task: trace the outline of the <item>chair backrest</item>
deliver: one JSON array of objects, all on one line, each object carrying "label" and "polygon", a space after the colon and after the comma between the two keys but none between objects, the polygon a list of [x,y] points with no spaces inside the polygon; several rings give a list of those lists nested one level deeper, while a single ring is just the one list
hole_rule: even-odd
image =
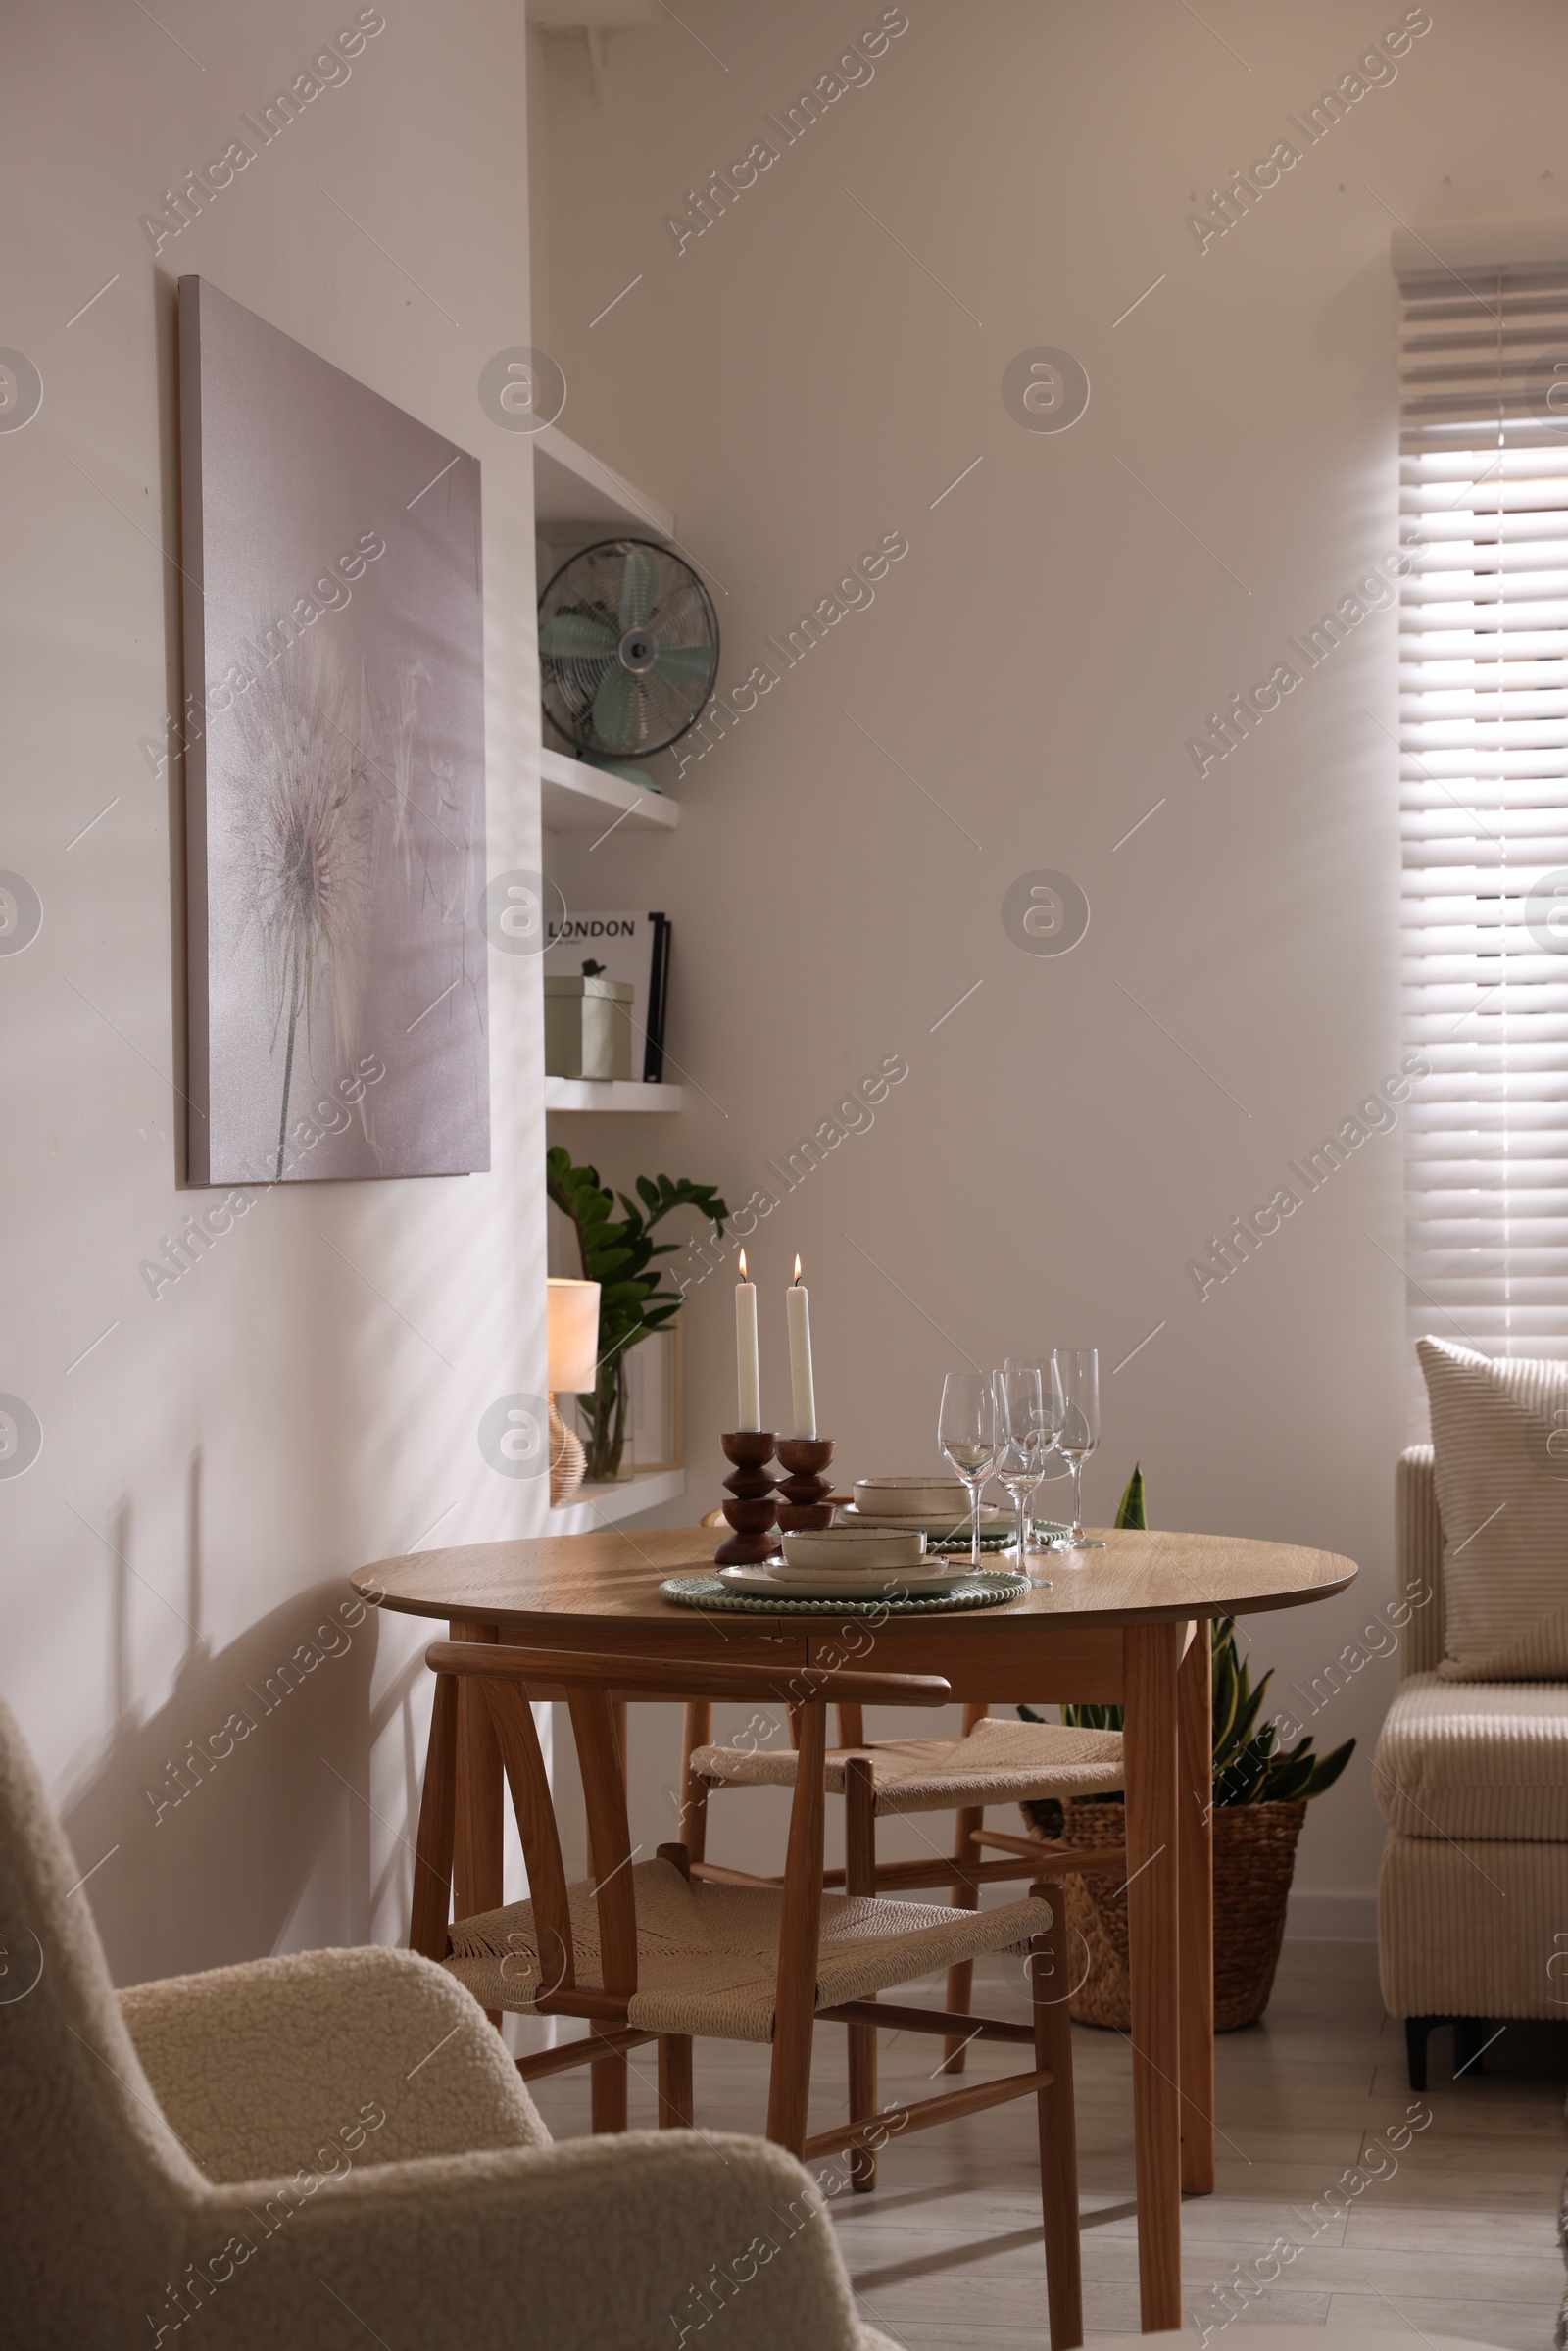
[{"label": "chair backrest", "polygon": [[129,2340],[145,2326],[144,2314],[171,2316],[166,2290],[178,2279],[203,2177],[166,2124],[123,2025],[78,1866],[58,1825],[16,1721],[0,1702],[0,2177],[5,2225],[0,2229],[0,2303],[19,2342]]},{"label": "chair backrest", "polygon": [[1412,1606],[1402,1642],[1403,1675],[1437,1669],[1445,1653],[1443,1575],[1443,1530],[1436,1490],[1433,1446],[1429,1445],[1408,1447],[1400,1456],[1396,1477],[1396,1560],[1398,1594]]},{"label": "chair backrest", "polygon": [[624,1773],[612,1693],[667,1698],[699,1695],[784,1700],[791,1708],[799,1755],[786,1862],[784,1900],[787,1926],[815,1944],[823,1861],[827,1703],[943,1705],[952,1693],[941,1678],[848,1673],[809,1668],[700,1667],[614,1656],[584,1656],[480,1643],[436,1642],[426,1654],[437,1680],[416,1853],[411,1947],[438,1961],[446,1956],[456,1809],[460,1684],[468,1684],[466,1703],[485,1703],[496,1735],[522,1844],[541,1964],[552,1987],[538,2005],[580,2006],[584,1999],[553,1791],[531,1709],[536,1701],[563,1698],[567,1702],[581,1777],[593,1871],[603,1997],[623,2003],[637,1989],[637,1924]]}]

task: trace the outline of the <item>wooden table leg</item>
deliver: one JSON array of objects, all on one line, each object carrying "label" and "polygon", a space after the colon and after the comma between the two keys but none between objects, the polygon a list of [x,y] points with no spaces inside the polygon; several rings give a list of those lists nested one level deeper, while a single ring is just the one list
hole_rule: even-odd
[{"label": "wooden table leg", "polygon": [[1142,2331],[1178,2330],[1181,2327],[1181,2186],[1178,1934],[1177,1677],[1182,1626],[1146,1622],[1124,1628],[1126,1798],[1134,2111]]},{"label": "wooden table leg", "polygon": [[[454,1858],[455,1917],[463,1919],[500,1907],[503,1901],[504,1777],[501,1755],[481,1682],[463,1676],[459,1684],[456,1826]],[[496,1642],[500,1636],[496,1626],[463,1620],[450,1620],[450,1639],[455,1642]],[[500,2028],[501,2011],[489,2011],[491,2023]]]},{"label": "wooden table leg", "polygon": [[1029,1896],[1043,1898],[1052,1905],[1053,1927],[1033,1941],[1028,1967],[1031,1986],[1036,2068],[1054,2074],[1053,2085],[1037,2094],[1043,2220],[1045,2229],[1051,2351],[1072,2351],[1083,2343],[1080,2213],[1069,1987],[1071,1983],[1070,1942],[1059,1885],[1042,1881],[1029,1886]]},{"label": "wooden table leg", "polygon": [[[870,1898],[875,1892],[875,1837],[874,1780],[871,1762],[865,1757],[850,1756],[845,1763],[846,1895]],[[846,2029],[851,2121],[858,2124],[875,2116],[878,2099],[878,2034],[875,2026],[852,2024]],[[877,2158],[873,2149],[863,2147],[853,2150],[850,2159],[852,2192],[871,2192],[876,2185]]]},{"label": "wooden table leg", "polygon": [[1179,1815],[1178,1823],[1181,2136],[1181,2182],[1184,2192],[1206,2195],[1214,2189],[1214,2127],[1211,1646],[1211,1627],[1200,1619],[1178,1672]]},{"label": "wooden table leg", "polygon": [[[504,1775],[499,1747],[481,1683],[463,1677],[459,1687],[458,1798],[455,1845],[456,1915],[461,1918],[501,1906],[503,1899]],[[449,1629],[453,1641],[497,1642],[497,1627],[455,1619]]]}]

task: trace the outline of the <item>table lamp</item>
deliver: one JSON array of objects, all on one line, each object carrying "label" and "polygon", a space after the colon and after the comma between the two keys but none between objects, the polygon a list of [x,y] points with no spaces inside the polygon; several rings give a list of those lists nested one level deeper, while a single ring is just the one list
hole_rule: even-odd
[{"label": "table lamp", "polygon": [[583,1481],[587,1458],[581,1441],[562,1420],[556,1402],[557,1392],[580,1394],[593,1392],[597,1381],[600,1284],[586,1280],[549,1277],[547,1282],[550,1477],[550,1499],[553,1507],[568,1502]]}]

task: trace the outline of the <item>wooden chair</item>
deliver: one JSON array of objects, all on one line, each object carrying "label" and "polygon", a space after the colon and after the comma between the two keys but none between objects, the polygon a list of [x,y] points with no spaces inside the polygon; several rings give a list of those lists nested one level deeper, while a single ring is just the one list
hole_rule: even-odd
[{"label": "wooden chair", "polygon": [[[705,1668],[615,1656],[583,1656],[483,1643],[436,1642],[426,1654],[437,1680],[418,1834],[411,1944],[463,1982],[487,2010],[582,2017],[589,2031],[570,2044],[516,2061],[524,2081],[589,2062],[595,2132],[626,2128],[626,2053],[657,2038],[661,2128],[691,2126],[693,2035],[772,2043],[766,2136],[803,2159],[847,2152],[855,2174],[893,2128],[915,2131],[1031,2094],[1037,2101],[1052,2351],[1082,2343],[1076,2154],[1065,1932],[1038,1885],[1026,1899],[984,1912],[878,1900],[868,1881],[873,1770],[861,1756],[847,1760],[855,1852],[843,1894],[824,1891],[826,1702],[940,1706],[952,1693],[941,1678],[739,1665]],[[800,1740],[785,1871],[778,1886],[694,1881],[685,1845],[662,1845],[654,1861],[633,1860],[612,1692],[620,1697],[791,1704]],[[875,2106],[877,2028],[950,2035],[961,2021],[945,2012],[880,2001],[878,1994],[963,1958],[1026,1949],[1033,2022],[963,2017],[970,2036],[1030,2045],[1027,2069],[880,2114]],[[459,1682],[466,1677],[482,1691],[502,1755],[527,1864],[530,1899],[449,1923],[456,1808]],[[596,1880],[567,1886],[554,1802],[530,1706],[549,1697],[567,1701],[579,1760]],[[808,2134],[811,2044],[818,2020],[850,2028],[851,2116],[841,2127]]]},{"label": "wooden chair", "polygon": [[[828,1870],[824,1883],[857,1890],[890,1894],[948,1885],[954,1907],[976,1909],[982,1886],[1073,1873],[1125,1873],[1124,1845],[1076,1852],[984,1827],[987,1805],[1122,1792],[1122,1734],[1045,1724],[997,1722],[984,1702],[964,1705],[961,1738],[866,1741],[863,1703],[838,1703],[839,1744],[825,1753],[826,1791],[846,1796],[846,1871]],[[712,1701],[692,1699],[686,1708],[681,1823],[695,1879],[716,1884],[764,1886],[782,1882],[707,1861],[708,1796],[724,1788],[797,1783],[797,1720],[791,1712],[791,1746],[742,1748],[710,1744]],[[876,1819],[946,1811],[957,1812],[954,1853],[915,1862],[878,1862],[875,1851]],[[971,2004],[973,1960],[965,1957],[949,1970],[946,2006],[956,2018],[967,2015]],[[963,2072],[967,2037],[955,2033],[946,2039],[943,2072]],[[856,2187],[874,2185],[874,2164],[857,2172]],[[1013,1858],[987,1861],[986,1848]]]}]

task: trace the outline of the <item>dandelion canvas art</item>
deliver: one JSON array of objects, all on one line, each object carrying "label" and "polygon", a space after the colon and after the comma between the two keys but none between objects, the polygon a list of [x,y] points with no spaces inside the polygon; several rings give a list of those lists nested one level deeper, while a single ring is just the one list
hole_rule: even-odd
[{"label": "dandelion canvas art", "polygon": [[473,1172],[489,1167],[487,982],[482,915],[485,812],[478,461],[196,277],[179,286],[181,491],[189,1005],[189,1178],[211,1185]]}]

